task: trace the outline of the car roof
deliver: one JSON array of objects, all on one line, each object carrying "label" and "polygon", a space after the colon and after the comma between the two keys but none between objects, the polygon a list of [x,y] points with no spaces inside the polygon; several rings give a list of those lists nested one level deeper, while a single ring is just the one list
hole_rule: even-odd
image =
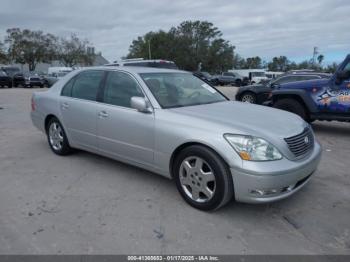
[{"label": "car roof", "polygon": [[280,77],[291,76],[318,76],[329,77],[332,75],[330,74],[319,72],[299,72],[297,73],[286,73],[282,75],[278,76]]},{"label": "car roof", "polygon": [[152,67],[124,66],[123,67],[117,66],[100,66],[96,67],[90,67],[82,69],[81,68],[82,71],[86,70],[97,69],[111,70],[120,71],[124,71],[137,74],[144,73],[188,73],[190,72],[175,69],[157,68]]}]

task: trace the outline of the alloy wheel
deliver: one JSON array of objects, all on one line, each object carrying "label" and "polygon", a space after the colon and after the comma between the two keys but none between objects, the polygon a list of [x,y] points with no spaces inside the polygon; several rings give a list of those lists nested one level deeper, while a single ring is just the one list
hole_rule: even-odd
[{"label": "alloy wheel", "polygon": [[216,181],[214,173],[212,169],[208,163],[201,158],[196,156],[188,157],[182,161],[179,171],[180,182],[183,189],[186,195],[191,199],[199,203],[207,202],[212,199],[215,193],[216,187]]},{"label": "alloy wheel", "polygon": [[49,128],[49,140],[51,145],[54,150],[58,151],[62,149],[64,140],[63,133],[61,126],[56,122],[52,122]]},{"label": "alloy wheel", "polygon": [[249,94],[245,94],[245,96],[244,94],[241,100],[243,102],[250,103],[254,103],[255,101],[255,99],[253,95]]}]

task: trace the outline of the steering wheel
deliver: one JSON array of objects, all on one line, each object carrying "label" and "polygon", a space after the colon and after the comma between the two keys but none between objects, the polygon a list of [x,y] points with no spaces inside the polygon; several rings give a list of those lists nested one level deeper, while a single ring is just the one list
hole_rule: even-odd
[{"label": "steering wheel", "polygon": [[200,92],[198,91],[193,92],[190,96],[189,94],[188,98],[194,98],[198,96],[200,96]]}]

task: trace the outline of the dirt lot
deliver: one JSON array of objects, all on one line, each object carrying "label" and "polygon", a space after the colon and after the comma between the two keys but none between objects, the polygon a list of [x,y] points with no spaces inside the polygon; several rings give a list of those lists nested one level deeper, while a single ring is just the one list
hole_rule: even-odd
[{"label": "dirt lot", "polygon": [[[68,157],[60,157],[53,154],[48,147],[45,136],[33,127],[29,117],[31,89],[0,89],[0,138],[0,254],[138,254],[142,253],[163,254],[306,254],[350,254],[350,173],[349,169],[350,141],[350,124],[344,123],[317,122],[313,124],[316,135],[323,147],[323,158],[318,170],[308,185],[289,199],[266,205],[253,205],[232,203],[216,212],[209,213],[201,212],[190,207],[181,199],[172,181],[151,173],[114,161],[85,152],[78,152]],[[235,89],[227,87],[224,91],[232,97]]]}]

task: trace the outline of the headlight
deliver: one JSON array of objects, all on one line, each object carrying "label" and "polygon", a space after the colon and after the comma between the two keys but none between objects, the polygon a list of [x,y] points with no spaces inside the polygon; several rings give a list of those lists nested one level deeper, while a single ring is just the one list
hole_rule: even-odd
[{"label": "headlight", "polygon": [[283,159],[281,153],[271,144],[264,139],[251,136],[239,135],[225,134],[224,136],[225,138],[235,150],[243,160],[254,161],[267,161]]}]

